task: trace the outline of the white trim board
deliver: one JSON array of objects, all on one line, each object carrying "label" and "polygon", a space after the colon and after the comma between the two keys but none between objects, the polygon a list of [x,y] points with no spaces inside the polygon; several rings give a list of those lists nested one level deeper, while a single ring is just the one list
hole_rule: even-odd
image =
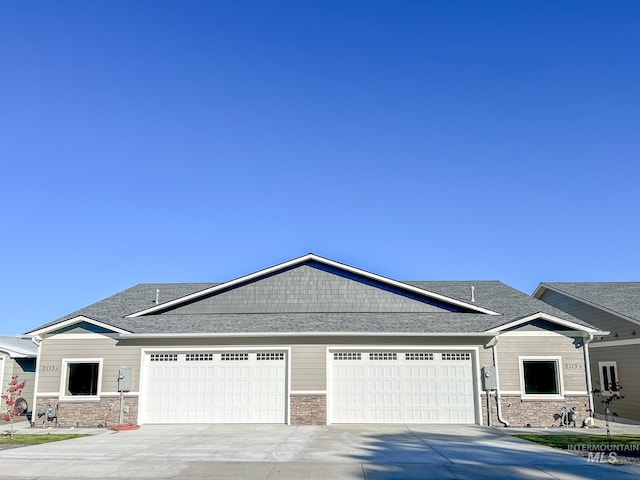
[{"label": "white trim board", "polygon": [[592,342],[589,344],[589,348],[595,348],[612,347],[619,346],[640,345],[640,339],[627,339],[625,340],[604,341],[598,342]]},{"label": "white trim board", "polygon": [[92,319],[83,315],[80,315],[61,322],[29,332],[30,336],[42,335],[54,331],[79,323],[85,322],[110,331],[121,334],[130,333],[126,330],[115,327]]}]

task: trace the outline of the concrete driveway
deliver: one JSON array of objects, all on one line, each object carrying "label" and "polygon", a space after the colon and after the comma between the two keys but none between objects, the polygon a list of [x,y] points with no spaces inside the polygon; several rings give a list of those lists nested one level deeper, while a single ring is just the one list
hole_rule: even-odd
[{"label": "concrete driveway", "polygon": [[371,480],[376,479],[489,479],[522,478],[545,479],[640,479],[640,472],[625,467],[592,464],[580,457],[520,440],[492,428],[473,426],[383,425],[303,426],[267,425],[189,425],[165,426],[149,425],[138,430],[115,433],[108,432],[68,441],[0,451],[1,477],[5,479],[228,479],[240,480],[325,479]]}]

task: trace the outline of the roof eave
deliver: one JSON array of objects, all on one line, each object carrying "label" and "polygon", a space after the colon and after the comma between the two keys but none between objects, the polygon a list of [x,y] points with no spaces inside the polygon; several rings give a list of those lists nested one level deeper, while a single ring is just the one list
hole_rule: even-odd
[{"label": "roof eave", "polygon": [[4,352],[8,354],[10,358],[34,358],[38,355],[36,353],[32,353],[28,352],[28,353],[16,351],[8,348],[0,347],[0,352]]},{"label": "roof eave", "polygon": [[396,337],[414,336],[429,337],[492,337],[496,334],[487,332],[297,332],[241,332],[219,333],[133,333],[121,334],[117,337],[121,339],[170,338],[200,338],[223,337],[284,337],[301,336],[305,337],[322,336],[350,336],[348,337],[358,336],[381,337],[379,336]]}]

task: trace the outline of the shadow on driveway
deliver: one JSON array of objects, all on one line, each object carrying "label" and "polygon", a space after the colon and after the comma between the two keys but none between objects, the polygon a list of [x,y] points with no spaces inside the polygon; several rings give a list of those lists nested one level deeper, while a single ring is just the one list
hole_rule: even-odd
[{"label": "shadow on driveway", "polygon": [[[408,425],[405,432],[369,433],[362,435],[359,451],[353,451],[347,443],[344,447],[354,459],[362,462],[367,480],[390,479],[422,479],[426,478],[491,480],[502,479],[570,479],[574,480],[589,479],[638,479],[635,474],[616,467],[589,463],[582,457],[512,437],[489,427],[459,426],[430,426]],[[340,432],[342,427],[331,426]],[[354,427],[348,426],[346,432]]]}]

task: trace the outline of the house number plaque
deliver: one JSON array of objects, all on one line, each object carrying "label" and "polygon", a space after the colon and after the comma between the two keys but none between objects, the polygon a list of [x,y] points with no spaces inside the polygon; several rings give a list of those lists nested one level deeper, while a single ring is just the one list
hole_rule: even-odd
[{"label": "house number plaque", "polygon": [[567,370],[579,370],[584,368],[585,367],[581,364],[577,363],[565,363],[564,365],[564,369]]},{"label": "house number plaque", "polygon": [[59,366],[57,365],[45,365],[43,366],[42,367],[42,372],[55,372],[59,371]]}]

